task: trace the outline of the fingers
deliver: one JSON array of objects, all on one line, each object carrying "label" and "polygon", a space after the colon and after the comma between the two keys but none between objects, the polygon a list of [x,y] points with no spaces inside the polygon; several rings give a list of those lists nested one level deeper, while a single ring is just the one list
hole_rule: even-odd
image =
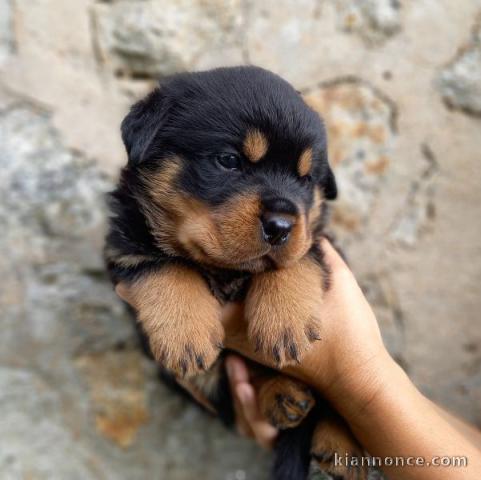
[{"label": "fingers", "polygon": [[346,279],[350,281],[346,283],[352,283],[353,283],[354,277],[350,269],[344,260],[341,256],[332,245],[327,238],[323,237],[320,243],[321,248],[324,253],[324,258],[328,266],[330,267],[333,279],[333,284],[344,284]]},{"label": "fingers", "polygon": [[324,251],[325,258],[327,262],[333,270],[340,268],[348,268],[346,264],[341,256],[332,245],[330,241],[326,237],[322,237],[320,242],[323,253]]},{"label": "fingers", "polygon": [[247,368],[244,361],[239,357],[231,355],[226,359],[226,366],[234,402],[234,407],[236,411],[236,418],[239,431],[244,435],[253,437],[259,444],[265,448],[271,448],[274,441],[278,433],[277,429],[268,423],[261,415],[258,407],[254,388],[249,382],[249,377]]}]

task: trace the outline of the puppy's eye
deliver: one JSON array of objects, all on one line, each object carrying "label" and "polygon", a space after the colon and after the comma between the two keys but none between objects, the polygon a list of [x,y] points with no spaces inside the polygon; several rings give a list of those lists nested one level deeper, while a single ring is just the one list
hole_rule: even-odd
[{"label": "puppy's eye", "polygon": [[241,159],[239,155],[228,153],[224,153],[218,154],[215,158],[218,165],[222,168],[226,170],[235,171],[240,169],[241,165]]}]

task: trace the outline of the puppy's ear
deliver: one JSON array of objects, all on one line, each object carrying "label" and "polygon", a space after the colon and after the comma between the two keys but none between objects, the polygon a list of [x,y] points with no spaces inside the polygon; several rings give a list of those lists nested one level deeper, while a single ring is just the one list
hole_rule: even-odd
[{"label": "puppy's ear", "polygon": [[337,185],[334,174],[329,165],[322,185],[324,191],[324,195],[327,200],[333,200],[337,198],[338,192]]},{"label": "puppy's ear", "polygon": [[165,122],[166,118],[166,101],[159,88],[157,88],[146,97],[132,106],[129,113],[124,119],[121,125],[121,129],[122,139],[128,155],[128,161],[129,165],[134,166],[139,164],[147,158],[148,151],[153,141]]},{"label": "puppy's ear", "polygon": [[337,185],[334,174],[329,164],[327,154],[327,149],[324,145],[321,155],[322,173],[319,184],[324,194],[324,198],[328,200],[336,200],[338,192]]}]

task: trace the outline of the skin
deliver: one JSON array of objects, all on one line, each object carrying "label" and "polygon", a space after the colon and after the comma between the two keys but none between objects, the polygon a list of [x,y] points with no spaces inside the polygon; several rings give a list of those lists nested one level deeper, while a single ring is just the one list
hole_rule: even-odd
[{"label": "skin", "polygon": [[[304,356],[300,364],[283,369],[284,372],[302,380],[320,392],[345,419],[358,440],[371,455],[378,457],[423,457],[428,460],[436,456],[466,456],[469,464],[465,467],[418,466],[382,467],[390,478],[408,480],[477,480],[481,471],[481,432],[440,408],[423,395],[391,357],[384,346],[376,318],[352,273],[327,240],[323,240],[322,248],[332,272],[331,287],[325,295],[322,306],[322,337]],[[242,358],[233,355],[227,359],[227,369],[234,397],[238,427],[241,433],[255,438],[260,445],[268,448],[276,438],[277,431],[263,419],[257,407],[255,392],[249,381],[248,373]],[[247,340],[247,330],[241,304],[229,304],[223,308],[222,319],[226,333],[225,346],[245,356],[273,367],[268,361],[257,354]],[[128,301],[128,290],[121,284],[116,290],[124,300]]]}]

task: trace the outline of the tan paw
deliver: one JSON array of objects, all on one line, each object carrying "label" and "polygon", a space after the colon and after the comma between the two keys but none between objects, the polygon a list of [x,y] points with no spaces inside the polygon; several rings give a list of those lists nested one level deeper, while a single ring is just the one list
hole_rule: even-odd
[{"label": "tan paw", "polygon": [[[223,346],[224,331],[219,321],[209,322],[200,318],[191,318],[187,321],[181,322],[179,326],[170,325],[161,329],[150,329],[150,334],[145,326],[148,322],[144,322],[144,326],[147,330],[151,349],[155,359],[166,369],[181,377],[188,377],[209,369],[217,358]],[[152,320],[151,324],[157,324],[162,321],[158,318]]]},{"label": "tan paw", "polygon": [[298,363],[313,341],[320,339],[319,334],[320,329],[318,323],[314,318],[302,320],[280,311],[274,315],[276,323],[265,321],[262,317],[258,316],[253,320],[249,320],[248,333],[248,338],[255,346],[256,351],[270,357],[279,368],[289,364]]},{"label": "tan paw", "polygon": [[300,361],[304,353],[309,349],[312,342],[320,339],[321,327],[319,317],[323,293],[322,288],[322,273],[319,267],[309,259],[304,259],[293,267],[262,273],[254,276],[246,298],[245,307],[245,312],[248,323],[248,338],[255,345],[256,349],[273,360],[278,367]]},{"label": "tan paw", "polygon": [[333,417],[321,421],[317,426],[314,432],[311,448],[311,462],[309,476],[309,480],[320,480],[326,478],[326,474],[337,480],[367,480],[368,468],[362,464],[363,460],[363,452],[362,448],[340,418]]},{"label": "tan paw", "polygon": [[264,417],[268,419],[272,425],[280,429],[292,428],[298,425],[307,415],[314,405],[315,401],[310,389],[304,384],[287,376],[277,375],[263,383],[258,392],[258,401],[260,410]]},{"label": "tan paw", "polygon": [[173,265],[145,277],[133,284],[131,290],[134,296],[133,304],[137,311],[137,318],[148,338],[152,353],[157,361],[165,368],[182,377],[189,376],[209,368],[216,359],[222,347],[224,332],[220,319],[220,306],[199,274],[183,266]]}]

